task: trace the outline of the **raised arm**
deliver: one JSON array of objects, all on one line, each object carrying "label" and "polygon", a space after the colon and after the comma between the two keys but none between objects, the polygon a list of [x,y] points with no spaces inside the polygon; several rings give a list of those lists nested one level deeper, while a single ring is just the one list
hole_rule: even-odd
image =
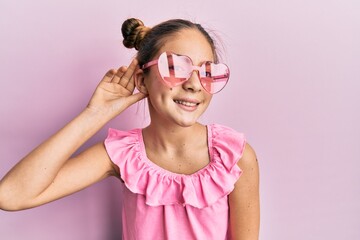
[{"label": "raised arm", "polygon": [[236,240],[257,240],[259,236],[260,214],[259,191],[259,169],[256,154],[249,144],[247,144],[242,157],[238,163],[238,165],[244,172],[237,182],[233,191],[229,196],[230,214],[230,227],[231,239]]},{"label": "raised arm", "polygon": [[145,97],[142,93],[133,94],[134,88],[134,83],[133,74],[137,67],[137,61],[134,60],[129,67],[121,67],[118,71],[110,70],[101,81],[95,91],[87,107],[76,117],[56,133],[36,148],[26,156],[8,172],[0,182],[0,209],[12,211],[35,207],[60,198],[80,190],[110,175],[115,174],[115,169],[108,156],[102,143],[96,144],[75,157],[71,158],[72,154],[84,143],[106,124],[110,120],[119,114],[132,104]]}]

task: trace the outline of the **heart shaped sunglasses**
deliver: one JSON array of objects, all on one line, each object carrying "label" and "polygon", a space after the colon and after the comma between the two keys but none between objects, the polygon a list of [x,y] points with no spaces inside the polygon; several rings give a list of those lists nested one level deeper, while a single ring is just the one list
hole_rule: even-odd
[{"label": "heart shaped sunglasses", "polygon": [[163,52],[158,59],[154,60],[142,65],[141,69],[145,69],[157,64],[158,70],[164,83],[170,87],[174,87],[184,83],[191,77],[193,71],[197,71],[202,86],[205,90],[211,94],[217,93],[223,89],[227,83],[230,75],[229,69],[227,65],[220,63],[215,64],[215,63],[208,61],[204,62],[201,66],[194,66],[192,61],[190,57],[183,55],[178,55],[174,53],[170,52]]}]

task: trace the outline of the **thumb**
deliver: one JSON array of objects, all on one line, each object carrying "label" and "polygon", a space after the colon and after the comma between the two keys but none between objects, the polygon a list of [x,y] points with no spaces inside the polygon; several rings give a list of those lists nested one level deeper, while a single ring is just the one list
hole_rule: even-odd
[{"label": "thumb", "polygon": [[131,105],[132,104],[133,104],[147,97],[147,95],[140,92],[136,93],[128,97],[128,99]]}]

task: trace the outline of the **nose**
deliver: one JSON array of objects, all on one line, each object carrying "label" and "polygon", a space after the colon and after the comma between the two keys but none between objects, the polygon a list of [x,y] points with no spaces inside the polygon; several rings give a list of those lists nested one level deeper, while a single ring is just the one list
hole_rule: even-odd
[{"label": "nose", "polygon": [[197,92],[201,91],[202,89],[201,82],[200,84],[199,74],[198,70],[193,70],[189,79],[182,84],[183,88],[188,91]]}]

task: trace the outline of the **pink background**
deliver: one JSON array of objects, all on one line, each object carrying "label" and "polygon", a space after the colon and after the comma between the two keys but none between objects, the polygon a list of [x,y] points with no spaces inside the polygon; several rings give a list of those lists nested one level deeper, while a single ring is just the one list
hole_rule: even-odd
[{"label": "pink background", "polygon": [[[225,90],[214,97],[208,112],[200,119],[205,123],[215,122],[227,125],[245,133],[257,152],[261,168],[261,240],[360,239],[360,157],[360,2],[356,0],[320,0],[214,1],[186,0],[171,2],[167,0],[139,1],[89,1],[0,0],[0,157],[0,178],[28,152],[60,128],[84,108],[102,75],[110,68],[128,64],[135,51],[123,48],[120,30],[121,23],[128,17],[139,17],[150,26],[167,19],[180,17],[196,21],[217,32],[226,47],[225,61],[231,67],[231,81]],[[108,179],[83,191],[62,200],[34,209],[12,213],[0,211],[0,239],[72,240],[85,239],[91,240],[120,239],[121,231],[120,209],[121,193],[117,179]],[[148,119],[144,112],[145,102],[136,105],[117,118],[91,139],[88,144],[103,140],[108,126],[127,129],[146,125]]]}]

